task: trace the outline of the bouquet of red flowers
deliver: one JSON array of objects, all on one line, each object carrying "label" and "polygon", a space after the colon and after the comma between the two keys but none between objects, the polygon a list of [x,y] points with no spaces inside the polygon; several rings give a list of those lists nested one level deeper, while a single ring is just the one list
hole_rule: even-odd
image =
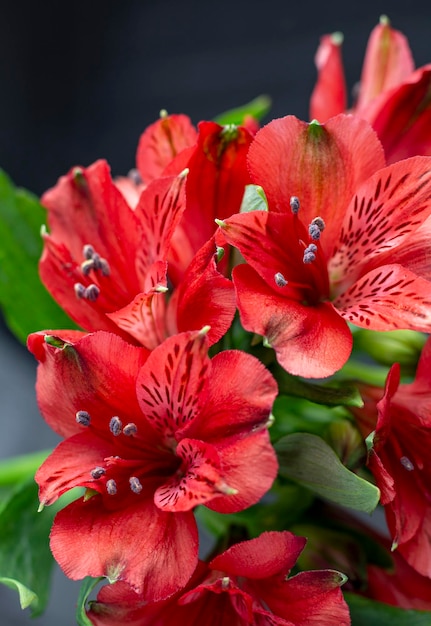
[{"label": "bouquet of red flowers", "polygon": [[[351,107],[346,102],[339,35],[324,35],[316,56],[318,79],[311,100],[310,123],[290,115],[259,125],[268,108],[264,98],[195,127],[187,115],[162,113],[139,139],[135,169],[126,177],[112,178],[106,161],[74,167],[37,201],[2,177],[2,200],[33,233],[41,214],[43,249],[38,268],[40,280],[67,318],[39,288],[31,329],[25,326],[22,300],[15,298],[17,262],[8,264],[3,310],[17,336],[28,335],[27,346],[38,361],[36,392],[41,415],[63,441],[48,455],[32,457],[18,480],[11,470],[14,460],[2,463],[0,476],[14,476],[0,512],[5,529],[0,580],[19,589],[21,604],[40,614],[46,601],[51,553],[68,578],[84,580],[77,610],[78,624],[95,626],[200,624],[314,626],[431,623],[431,351],[431,169],[431,64],[415,70],[407,40],[384,19],[371,33],[356,101]],[[51,533],[40,572],[9,556],[26,533],[27,556]],[[35,512],[34,464],[40,509]],[[30,256],[27,243],[17,254]],[[10,524],[26,515],[26,524]]]}]

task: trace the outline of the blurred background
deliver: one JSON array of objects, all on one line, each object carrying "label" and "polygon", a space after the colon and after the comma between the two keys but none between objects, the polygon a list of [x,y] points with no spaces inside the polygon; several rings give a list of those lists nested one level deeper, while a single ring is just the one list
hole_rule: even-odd
[{"label": "blurred background", "polygon": [[[50,1],[41,3],[29,2],[3,3],[0,26],[0,165],[17,185],[40,195],[74,164],[88,165],[100,157],[107,159],[115,176],[126,173],[133,165],[139,134],[156,119],[162,107],[170,113],[186,112],[195,123],[252,100],[260,94],[270,94],[273,104],[269,119],[292,113],[308,121],[308,103],[316,75],[313,59],[321,34],[337,31],[344,33],[344,60],[349,89],[359,80],[365,47],[370,32],[383,13],[388,15],[393,26],[408,36],[417,66],[431,61],[431,8],[424,9],[424,1],[365,0],[361,2],[289,3],[284,0],[199,2],[195,0],[134,0],[61,3]],[[39,415],[34,396],[35,361],[13,337],[0,319],[0,380],[1,416],[0,459],[53,446],[58,442]],[[46,615],[33,621],[19,606],[17,593],[0,586],[1,625],[17,625],[74,626],[74,609],[79,586],[56,571],[52,597]]]}]

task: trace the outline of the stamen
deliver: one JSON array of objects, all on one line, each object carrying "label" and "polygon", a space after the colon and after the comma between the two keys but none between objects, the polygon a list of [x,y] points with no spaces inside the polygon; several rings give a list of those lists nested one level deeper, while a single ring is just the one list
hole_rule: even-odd
[{"label": "stamen", "polygon": [[138,494],[142,491],[142,485],[137,477],[133,476],[129,478],[129,482],[131,490],[135,493]]},{"label": "stamen", "polygon": [[92,245],[86,244],[83,248],[83,254],[85,261],[81,265],[81,269],[84,275],[87,276],[91,270],[98,271],[100,270],[104,276],[110,275],[110,268],[107,260],[103,258],[97,253]]},{"label": "stamen", "polygon": [[132,169],[128,172],[128,176],[135,185],[139,185],[143,183],[143,181],[139,171],[136,169]]},{"label": "stamen", "polygon": [[83,248],[83,255],[86,260],[88,260],[92,259],[92,258],[95,253],[95,251],[92,245],[88,244],[85,244]]},{"label": "stamen", "polygon": [[85,298],[86,289],[85,286],[80,283],[75,283],[74,286],[75,295],[79,298]]},{"label": "stamen", "polygon": [[90,414],[86,411],[81,410],[76,412],[76,422],[84,426],[89,426],[90,424],[91,419]]},{"label": "stamen", "polygon": [[98,286],[94,284],[90,284],[85,290],[84,298],[85,298],[92,302],[96,301],[100,293],[100,290]]},{"label": "stamen", "polygon": [[291,196],[290,201],[290,205],[292,212],[292,213],[296,215],[298,213],[300,206],[300,202],[297,196]]},{"label": "stamen", "polygon": [[106,259],[102,258],[101,257],[99,262],[100,266],[100,269],[102,273],[102,275],[107,276],[111,275],[110,274],[110,267]]},{"label": "stamen", "polygon": [[106,470],[102,467],[96,466],[93,470],[92,469],[90,473],[93,479],[98,479],[106,473]]},{"label": "stamen", "polygon": [[88,259],[81,264],[81,269],[84,275],[87,276],[88,276],[91,270],[94,269],[94,262],[92,259]]},{"label": "stamen", "polygon": [[111,495],[115,495],[117,492],[117,485],[115,480],[113,479],[109,479],[106,483],[106,489],[108,494]]},{"label": "stamen", "polygon": [[285,287],[288,283],[288,282],[285,278],[282,273],[278,272],[274,275],[274,278],[275,282],[278,287]]},{"label": "stamen", "polygon": [[309,234],[312,240],[319,240],[320,238],[321,232],[317,225],[311,223],[309,226]]},{"label": "stamen", "polygon": [[317,246],[314,244],[310,244],[304,251],[303,259],[303,263],[305,264],[309,264],[311,263],[315,260],[316,256]]},{"label": "stamen", "polygon": [[408,471],[412,471],[414,470],[414,466],[413,464],[408,457],[404,456],[403,455],[400,459],[400,461],[403,467]]},{"label": "stamen", "polygon": [[96,270],[100,269],[100,262],[101,258],[99,254],[95,252],[94,253],[91,260],[93,261],[94,265],[94,269]]},{"label": "stamen", "polygon": [[123,429],[123,434],[127,436],[132,436],[137,434],[137,428],[136,424],[132,423],[128,423]]},{"label": "stamen", "polygon": [[109,426],[109,428],[111,432],[114,436],[117,436],[121,434],[122,428],[122,423],[118,416],[113,416],[110,421]]},{"label": "stamen", "polygon": [[323,231],[325,227],[325,225],[324,221],[321,217],[317,217],[312,220],[312,221],[309,226],[309,233],[310,237],[314,240],[319,240],[320,236]]},{"label": "stamen", "polygon": [[317,225],[320,231],[321,231],[322,233],[325,228],[325,223],[323,219],[323,218],[319,217],[315,217],[312,221],[311,224],[313,224]]}]

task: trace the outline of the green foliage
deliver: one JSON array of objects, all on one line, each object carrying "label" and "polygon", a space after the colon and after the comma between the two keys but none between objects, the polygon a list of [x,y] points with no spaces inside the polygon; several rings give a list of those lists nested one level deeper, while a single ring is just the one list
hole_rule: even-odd
[{"label": "green foliage", "polygon": [[49,547],[49,534],[56,508],[47,508],[42,513],[38,513],[38,489],[34,481],[30,479],[18,485],[3,504],[0,513],[0,526],[2,530],[0,534],[0,582],[18,591],[20,603],[23,609],[30,606],[32,617],[40,615],[44,610],[48,600],[52,568],[54,562]]},{"label": "green foliage", "polygon": [[427,611],[408,610],[364,598],[351,593],[346,593],[345,597],[350,609],[351,615],[351,626],[369,626],[373,625],[384,626],[430,626],[431,622],[431,613]]},{"label": "green foliage", "polygon": [[104,577],[94,578],[90,577],[86,577],[83,581],[80,590],[77,603],[76,618],[78,626],[92,626],[92,623],[89,619],[86,614],[86,607],[88,600],[90,594],[102,580],[105,580]]},{"label": "green foliage", "polygon": [[378,488],[347,469],[340,461],[332,448],[316,435],[307,433],[295,433],[284,437],[277,442],[275,446],[280,466],[279,472],[281,476],[291,479],[322,497],[343,506],[356,510],[371,513],[379,503],[380,493]]},{"label": "green foliage", "polygon": [[0,302],[7,324],[19,340],[25,343],[28,334],[43,328],[77,328],[70,319],[53,300],[40,281],[38,274],[38,261],[42,251],[41,226],[46,222],[46,213],[35,196],[22,189],[16,189],[5,173],[0,170]]},{"label": "green foliage", "polygon": [[331,384],[320,384],[304,381],[297,377],[290,374],[281,368],[278,364],[274,364],[272,368],[274,374],[277,380],[280,394],[285,394],[303,398],[315,403],[328,406],[349,406],[362,407],[363,403],[362,399],[356,386],[351,383],[344,381],[332,381]]},{"label": "green foliage", "polygon": [[214,121],[222,125],[234,124],[237,125],[242,125],[245,117],[250,116],[257,120],[262,120],[269,112],[272,104],[270,96],[265,95],[261,95],[244,105],[230,110],[229,110],[220,114],[214,118]]}]

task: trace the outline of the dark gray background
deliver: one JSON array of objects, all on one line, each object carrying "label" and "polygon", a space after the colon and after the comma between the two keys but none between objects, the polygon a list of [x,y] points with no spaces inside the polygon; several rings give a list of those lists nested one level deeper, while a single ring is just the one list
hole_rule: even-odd
[{"label": "dark gray background", "polygon": [[[102,156],[110,162],[114,176],[126,173],[133,165],[138,137],[145,127],[157,118],[160,109],[188,113],[195,123],[246,102],[263,92],[273,96],[272,118],[291,113],[308,120],[308,101],[316,77],[313,59],[320,35],[338,30],[344,32],[344,54],[347,77],[350,88],[359,79],[365,45],[370,32],[383,12],[388,14],[394,26],[408,35],[417,65],[431,61],[431,11],[420,1],[294,2],[267,0],[263,2],[224,0],[208,3],[192,0],[155,2],[126,0],[115,2],[93,0],[86,2],[63,3],[55,2],[2,4],[0,29],[0,165],[16,183],[40,195],[74,164],[87,165]],[[35,362],[0,323],[0,379],[1,417],[0,458],[53,446],[57,441],[39,416],[34,397]],[[0,586],[0,621],[3,626],[38,624],[45,626],[74,625],[74,606],[79,585],[69,582],[58,571],[47,615],[33,622],[19,607],[16,593]]]}]

